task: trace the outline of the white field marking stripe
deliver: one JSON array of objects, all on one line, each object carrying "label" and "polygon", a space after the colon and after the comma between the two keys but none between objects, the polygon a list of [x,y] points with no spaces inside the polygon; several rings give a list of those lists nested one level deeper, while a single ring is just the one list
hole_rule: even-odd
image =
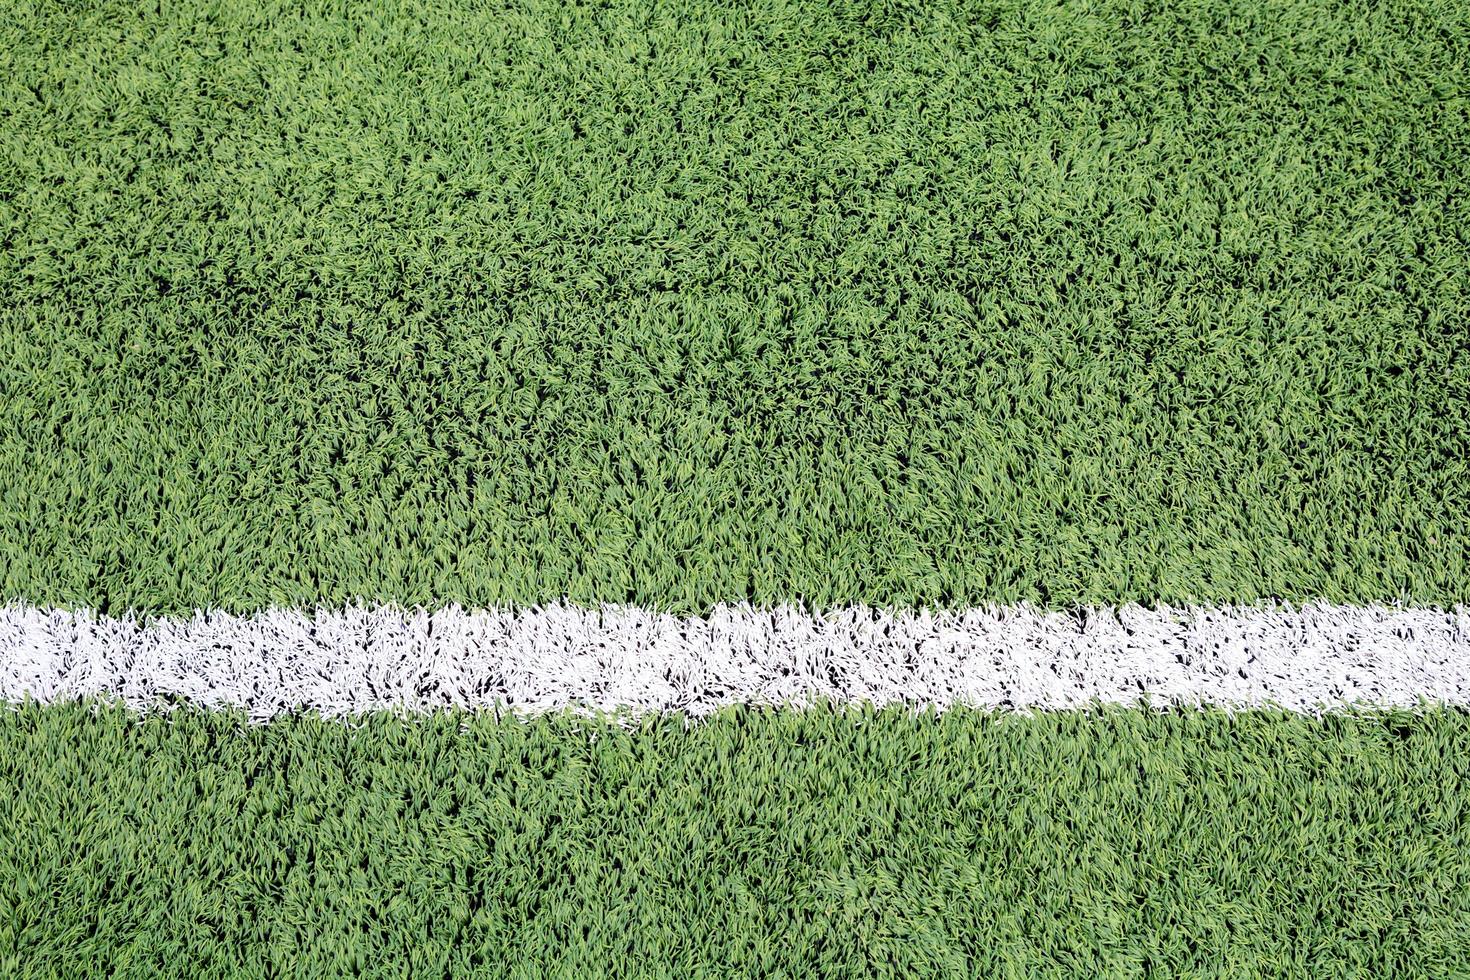
[{"label": "white field marking stripe", "polygon": [[237,707],[258,720],[301,709],[336,717],[373,710],[504,709],[523,714],[556,710],[710,713],[733,703],[800,704],[819,701],[1064,710],[1101,702],[1277,706],[1309,713],[1353,704],[1411,707],[1425,702],[1470,704],[1470,611],[1312,604],[1301,607],[1095,608],[1074,613],[1040,612],[1025,606],[942,611],[848,608],[823,613],[723,605],[705,617],[682,617],[625,606],[589,610],[565,604],[508,611],[406,610],[389,606],[352,606],[307,612],[275,608],[244,616],[215,613],[143,619],[0,604],[0,700],[52,702],[101,696],[143,711],[181,697],[210,708]]}]

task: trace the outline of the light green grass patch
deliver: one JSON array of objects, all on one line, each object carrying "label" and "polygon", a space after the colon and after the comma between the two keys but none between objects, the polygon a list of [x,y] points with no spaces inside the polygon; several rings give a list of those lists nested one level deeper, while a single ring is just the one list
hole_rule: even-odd
[{"label": "light green grass patch", "polygon": [[721,600],[963,604],[1025,600],[1040,603],[1470,600],[1470,272],[1469,7],[1451,0],[984,3],[442,3],[224,3],[9,3],[0,18],[0,599],[165,611],[377,599],[411,603],[635,602],[698,612]]}]

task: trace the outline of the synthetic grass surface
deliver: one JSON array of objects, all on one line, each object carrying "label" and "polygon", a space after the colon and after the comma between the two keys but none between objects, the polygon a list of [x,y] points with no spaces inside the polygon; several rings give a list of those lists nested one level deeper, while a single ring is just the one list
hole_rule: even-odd
[{"label": "synthetic grass surface", "polygon": [[957,710],[937,718],[896,712],[732,712],[688,729],[676,718],[629,730],[557,717],[526,724],[452,715],[411,722],[376,716],[357,729],[306,717],[243,730],[234,717],[188,711],[147,719],[75,706],[0,712],[0,966],[7,975],[368,976],[579,976],[1452,977],[1470,972],[1470,716],[1458,711],[1309,718],[1277,714],[1107,712],[1000,716]]},{"label": "synthetic grass surface", "polygon": [[8,2],[0,13],[0,582],[3,598],[165,611],[370,598],[412,603],[636,602],[695,612],[719,600],[910,603],[1334,600],[1470,601],[1470,102],[1470,7],[1456,0],[1179,2],[785,3],[121,3]]}]

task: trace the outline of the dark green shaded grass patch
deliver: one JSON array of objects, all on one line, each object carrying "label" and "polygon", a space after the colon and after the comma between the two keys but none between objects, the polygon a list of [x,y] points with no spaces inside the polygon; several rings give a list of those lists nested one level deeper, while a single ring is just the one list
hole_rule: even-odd
[{"label": "dark green shaded grass patch", "polygon": [[7,975],[466,976],[479,969],[506,976],[1283,976],[1448,977],[1470,972],[1469,716],[1459,711],[1326,716],[1118,711],[1007,716],[956,710],[937,718],[894,711],[729,712],[688,729],[681,720],[649,721],[636,731],[562,717],[502,724],[486,717],[372,718],[356,728],[302,717],[250,729],[231,716],[186,711],[142,721],[120,712],[73,706],[0,712],[0,967]]},{"label": "dark green shaded grass patch", "polygon": [[1470,277],[1470,12],[1455,0],[986,3],[291,3],[217,3],[8,3],[0,14],[0,583],[4,597],[162,611],[369,598],[406,602],[634,601],[694,612],[720,600],[923,603],[1470,599]]}]

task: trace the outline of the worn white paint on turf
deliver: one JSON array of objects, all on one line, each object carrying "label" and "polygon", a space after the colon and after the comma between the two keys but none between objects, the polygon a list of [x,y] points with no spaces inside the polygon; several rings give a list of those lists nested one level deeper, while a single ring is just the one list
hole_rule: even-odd
[{"label": "worn white paint on turf", "polygon": [[707,714],[732,703],[803,704],[816,700],[1058,710],[1096,703],[1156,702],[1242,706],[1270,704],[1305,712],[1347,705],[1412,706],[1423,701],[1470,704],[1470,611],[1310,604],[1304,607],[1147,609],[1136,606],[1063,613],[1004,607],[957,611],[882,611],[858,606],[824,613],[723,605],[705,617],[681,617],[625,606],[591,610],[563,604],[511,611],[405,610],[389,606],[354,606],[310,612],[274,609],[243,616],[214,613],[143,620],[12,604],[0,607],[0,699],[45,702],[102,696],[145,710],[183,697],[205,707],[240,707],[259,720],[297,709],[337,716],[378,709],[503,708],[530,713],[561,709]]}]

